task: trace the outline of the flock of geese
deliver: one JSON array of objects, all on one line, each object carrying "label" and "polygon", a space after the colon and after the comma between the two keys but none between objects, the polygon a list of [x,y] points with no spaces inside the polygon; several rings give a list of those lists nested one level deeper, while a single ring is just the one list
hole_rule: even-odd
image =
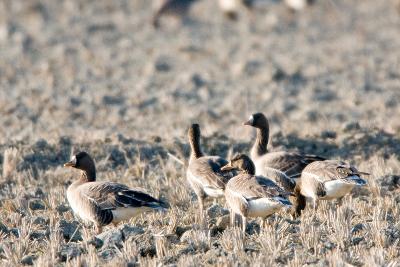
[{"label": "flock of geese", "polygon": [[[250,157],[244,154],[237,154],[228,161],[221,157],[204,155],[200,146],[201,131],[198,124],[190,125],[188,132],[188,139],[191,150],[189,162],[187,168],[187,181],[197,196],[201,221],[205,220],[204,203],[205,198],[218,198],[225,197],[227,205],[231,212],[231,224],[235,225],[235,216],[239,214],[242,218],[242,228],[245,232],[247,218],[256,217],[266,218],[282,209],[291,208],[293,216],[298,216],[305,207],[308,199],[312,200],[313,208],[316,209],[319,200],[341,199],[355,187],[365,185],[366,181],[360,176],[369,174],[357,170],[354,166],[340,160],[328,160],[318,156],[284,151],[268,152],[267,148],[269,136],[269,122],[263,113],[255,113],[243,124],[256,128],[257,135],[250,153]],[[101,232],[103,226],[120,222],[129,219],[147,211],[166,211],[169,207],[168,203],[155,198],[144,192],[119,183],[104,181],[96,181],[96,174],[95,163],[87,152],[79,152],[68,162],[63,165],[81,170],[81,176],[67,188],[67,198],[73,212],[85,221],[94,223],[97,234]]]},{"label": "flock of geese", "polygon": [[[155,12],[153,16],[152,23],[155,28],[160,27],[160,21],[161,17],[166,16],[171,16],[181,18],[185,17],[189,12],[192,5],[200,0],[160,0]],[[241,9],[246,9],[250,11],[254,9],[257,0],[218,0],[217,3],[220,10],[227,18],[232,20],[236,20]],[[316,0],[283,0],[284,4],[293,12],[301,10],[312,4]],[[269,0],[264,0],[265,3]]]}]

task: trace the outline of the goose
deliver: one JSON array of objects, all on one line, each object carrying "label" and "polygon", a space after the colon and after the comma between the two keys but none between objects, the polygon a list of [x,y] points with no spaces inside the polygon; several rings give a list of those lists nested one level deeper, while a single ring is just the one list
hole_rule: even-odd
[{"label": "goose", "polygon": [[295,197],[291,199],[294,203],[294,208],[292,215],[296,217],[300,215],[306,204],[306,198],[300,194],[300,184],[298,183],[302,170],[310,163],[317,161],[325,160],[325,158],[318,156],[285,151],[280,151],[268,152],[267,148],[269,139],[269,121],[263,113],[253,113],[250,117],[243,125],[251,126],[257,129],[257,134],[256,139],[250,151],[251,158],[255,164],[256,168],[256,175],[260,175],[268,177],[277,183],[286,190],[294,193]]},{"label": "goose", "polygon": [[218,0],[218,4],[220,9],[227,18],[232,20],[236,20],[238,16],[238,12],[241,8],[241,6],[243,6],[248,9],[250,10],[251,9],[253,4],[253,0]]},{"label": "goose", "polygon": [[305,9],[308,6],[313,4],[315,0],[284,0],[284,1],[286,5],[290,10],[295,12],[298,11]]},{"label": "goose", "polygon": [[193,2],[198,1],[196,0],[163,0],[155,13],[153,17],[152,23],[154,27],[155,28],[159,28],[160,24],[160,20],[161,16],[166,15],[168,15],[178,17],[186,16]]},{"label": "goose", "polygon": [[142,191],[130,188],[123,184],[106,181],[96,181],[96,173],[95,164],[90,155],[86,152],[79,152],[72,157],[70,161],[64,164],[64,167],[72,167],[80,170],[81,174],[80,178],[71,184],[67,190],[67,199],[74,213],[78,215],[83,220],[87,222],[91,222],[95,224],[96,233],[101,233],[102,227],[111,223],[115,224],[121,221],[127,220],[144,212],[153,210],[160,211],[164,211],[168,208],[167,204],[157,199]]},{"label": "goose", "polygon": [[355,186],[362,186],[367,184],[365,179],[361,178],[361,175],[369,175],[368,173],[359,171],[353,166],[345,162],[337,160],[327,160],[323,161],[314,162],[305,167],[301,175],[300,191],[303,196],[313,199],[314,209],[318,208],[316,203],[320,200],[325,200],[340,199],[352,191]]},{"label": "goose", "polygon": [[301,171],[309,164],[315,161],[326,160],[321,157],[313,155],[302,154],[295,152],[280,151],[272,152],[268,152],[267,147],[269,139],[269,125],[268,120],[263,113],[255,113],[250,116],[249,120],[242,124],[257,128],[257,134],[256,139],[251,149],[250,154],[256,168],[256,175],[260,175],[265,176],[273,180],[286,190],[292,192],[295,190],[296,182],[301,176]]},{"label": "goose", "polygon": [[204,201],[206,197],[217,198],[223,197],[225,185],[231,176],[229,173],[223,173],[220,168],[228,163],[228,161],[218,156],[205,156],[200,147],[200,141],[201,133],[199,124],[192,124],[189,128],[188,133],[188,137],[191,150],[189,161],[186,173],[188,182],[197,196],[199,204],[199,210],[201,218],[203,219]]},{"label": "goose", "polygon": [[246,155],[242,154],[238,154],[231,159],[228,164],[227,164],[220,169],[224,171],[231,170],[240,170],[239,174],[228,181],[225,190],[225,195],[226,201],[231,210],[231,223],[233,225],[235,213],[241,215],[242,219],[242,229],[245,233],[247,217],[262,217],[263,219],[285,207],[291,207],[291,202],[286,198],[291,194],[280,187],[273,181],[265,177],[255,175],[255,166],[251,159]]}]

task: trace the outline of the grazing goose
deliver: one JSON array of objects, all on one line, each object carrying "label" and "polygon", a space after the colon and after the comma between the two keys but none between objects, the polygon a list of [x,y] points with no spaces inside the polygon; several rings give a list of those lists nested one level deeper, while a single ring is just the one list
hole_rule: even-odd
[{"label": "grazing goose", "polygon": [[81,177],[70,185],[67,190],[67,199],[73,211],[81,217],[84,221],[93,222],[96,228],[97,233],[101,232],[102,227],[111,223],[115,224],[121,221],[126,220],[143,212],[153,210],[166,210],[167,204],[160,201],[145,193],[128,187],[122,184],[112,182],[100,181],[96,181],[96,171],[93,159],[85,152],[79,152],[68,162],[63,165],[66,167],[72,167],[82,171]]},{"label": "grazing goose", "polygon": [[196,0],[163,0],[160,6],[153,17],[153,22],[152,20],[153,25],[155,28],[159,28],[160,24],[160,18],[164,15],[166,15],[178,17],[182,17],[186,16],[193,2],[198,1]]},{"label": "grazing goose", "polygon": [[362,179],[360,175],[368,175],[368,173],[358,171],[355,167],[341,161],[335,160],[327,160],[323,161],[314,162],[305,167],[302,173],[301,178],[300,191],[303,196],[313,199],[314,209],[316,209],[318,199],[319,200],[330,200],[338,198],[341,198],[350,192],[356,186],[366,185],[366,180]]},{"label": "grazing goose", "polygon": [[201,220],[203,219],[204,201],[206,197],[218,198],[224,196],[224,191],[225,185],[231,176],[229,174],[221,172],[221,167],[229,162],[219,156],[205,156],[202,152],[200,146],[200,140],[201,134],[199,124],[192,124],[188,131],[188,137],[191,150],[189,162],[187,169],[187,180],[198,197]]},{"label": "grazing goose", "polygon": [[233,223],[234,213],[242,215],[243,233],[246,229],[246,217],[260,217],[265,218],[278,211],[282,208],[291,206],[290,202],[287,198],[291,193],[285,191],[270,179],[260,176],[255,176],[255,166],[249,157],[242,154],[240,154],[233,157],[228,164],[222,167],[223,171],[235,169],[239,170],[241,173],[229,180],[225,189],[225,196],[227,203],[231,210],[231,223]]},{"label": "grazing goose", "polygon": [[259,175],[265,176],[272,179],[286,190],[292,192],[295,190],[296,180],[300,178],[301,172],[311,162],[324,160],[324,158],[313,155],[306,155],[294,152],[279,151],[279,152],[268,152],[267,147],[269,139],[269,124],[267,119],[263,113],[256,113],[251,115],[248,121],[244,122],[244,125],[248,125],[257,128],[257,136],[250,153],[251,154],[251,158],[255,164],[256,168],[256,174]]}]

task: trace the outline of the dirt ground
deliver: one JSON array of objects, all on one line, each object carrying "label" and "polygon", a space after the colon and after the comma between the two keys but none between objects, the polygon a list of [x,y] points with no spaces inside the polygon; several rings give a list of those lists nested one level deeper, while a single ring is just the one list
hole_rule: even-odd
[{"label": "dirt ground", "polygon": [[[169,17],[162,18],[161,29],[155,30],[151,24],[154,3],[143,0],[100,1],[86,0],[41,1],[1,0],[0,5],[0,170],[0,260],[2,265],[33,264],[39,266],[88,265],[154,266],[158,265],[197,266],[201,265],[258,266],[286,265],[293,266],[400,266],[400,198],[399,194],[400,154],[400,18],[394,1],[352,0],[316,1],[315,5],[297,13],[290,13],[280,1],[260,1],[254,11],[241,10],[238,21],[232,23],[222,16],[214,0],[201,0],[194,4],[189,16],[181,22]],[[269,218],[267,228],[259,229],[260,220],[251,220],[246,237],[238,229],[226,228],[224,202],[208,203],[209,231],[199,230],[196,197],[185,181],[185,165],[189,151],[185,133],[190,123],[197,122],[202,126],[202,148],[209,154],[227,157],[238,151],[248,153],[255,131],[240,124],[256,111],[263,111],[269,118],[271,131],[270,148],[301,151],[351,162],[363,171],[370,172],[368,186],[356,190],[339,205],[335,202],[324,203],[314,216],[310,208],[297,220],[284,213]],[[95,238],[93,229],[73,216],[66,199],[66,187],[80,174],[61,165],[79,150],[87,150],[95,158],[99,180],[110,180],[141,187],[172,204],[167,214],[146,214],[118,226],[106,228],[105,233]]]}]

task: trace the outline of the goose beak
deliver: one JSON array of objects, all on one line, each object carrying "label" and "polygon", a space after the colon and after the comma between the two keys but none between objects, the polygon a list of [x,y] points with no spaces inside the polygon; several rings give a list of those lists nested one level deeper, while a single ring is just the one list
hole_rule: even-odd
[{"label": "goose beak", "polygon": [[76,165],[76,157],[74,156],[70,161],[65,163],[63,166],[66,167],[75,167]]},{"label": "goose beak", "polygon": [[250,116],[249,120],[248,120],[242,124],[245,125],[252,126],[254,122],[254,117],[252,116]]},{"label": "goose beak", "polygon": [[227,171],[232,170],[235,168],[230,164],[232,163],[229,163],[225,165],[226,166],[221,167],[221,171]]}]

